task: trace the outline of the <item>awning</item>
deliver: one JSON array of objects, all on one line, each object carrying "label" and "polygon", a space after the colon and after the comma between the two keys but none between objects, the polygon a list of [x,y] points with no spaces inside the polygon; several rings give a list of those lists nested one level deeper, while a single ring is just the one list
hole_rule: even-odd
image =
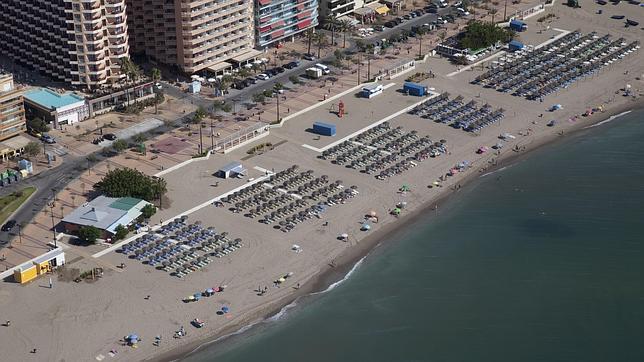
[{"label": "awning", "polygon": [[226,69],[232,68],[233,65],[230,63],[224,61],[224,62],[217,63],[213,65],[206,68],[208,70],[215,73]]},{"label": "awning", "polygon": [[[298,4],[296,8],[301,11],[304,10],[305,6],[304,4]],[[298,16],[300,15],[299,13]]]},{"label": "awning", "polygon": [[298,30],[301,29],[303,29],[307,27],[312,23],[312,19],[306,19],[306,20],[299,22],[297,25]]},{"label": "awning", "polygon": [[262,5],[267,5],[271,3],[271,0],[258,0],[259,4]]},{"label": "awning", "polygon": [[262,52],[258,50],[253,49],[249,51],[231,58],[231,60],[237,63],[240,63],[248,60],[253,59],[262,54]]},{"label": "awning", "polygon": [[272,25],[273,28],[277,28],[285,25],[285,21],[283,20],[279,20],[272,24]]},{"label": "awning", "polygon": [[276,39],[284,35],[285,31],[284,29],[280,29],[270,34],[271,38],[272,39]]},{"label": "awning", "polygon": [[386,5],[384,5],[375,9],[376,12],[381,15],[387,14],[390,10]]},{"label": "awning", "polygon": [[273,27],[270,24],[265,26],[259,27],[259,32],[262,33],[263,33],[271,29]]},{"label": "awning", "polygon": [[260,23],[262,23],[269,22],[272,18],[272,16],[270,15],[259,19]]},{"label": "awning", "polygon": [[311,15],[311,11],[309,10],[310,11],[305,11],[297,15],[297,19],[300,20],[310,16]]}]

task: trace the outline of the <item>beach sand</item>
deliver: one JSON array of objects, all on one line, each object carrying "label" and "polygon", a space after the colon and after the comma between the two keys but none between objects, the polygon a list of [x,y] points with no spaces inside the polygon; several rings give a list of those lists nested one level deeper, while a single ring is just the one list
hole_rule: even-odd
[{"label": "beach sand", "polygon": [[[626,110],[642,107],[642,100],[623,97],[615,92],[629,82],[637,94],[644,84],[635,77],[644,73],[644,65],[638,52],[602,70],[600,74],[547,97],[544,103],[532,102],[467,83],[481,71],[466,71],[452,77],[445,76],[456,68],[441,59],[431,59],[418,70],[431,69],[438,76],[425,82],[438,90],[506,109],[506,118],[475,135],[403,113],[390,121],[392,125],[430,135],[432,140],[447,139],[450,154],[426,160],[401,175],[380,182],[371,176],[316,158],[317,153],[301,144],[323,147],[332,141],[317,140],[304,130],[313,119],[333,119],[338,125],[338,139],[420,100],[397,93],[403,78],[382,82],[398,84],[371,101],[349,97],[345,99],[350,114],[344,119],[330,118],[328,107],[321,106],[302,117],[289,120],[283,128],[274,129],[268,139],[274,144],[285,141],[271,151],[248,159],[244,148],[207,161],[197,162],[166,175],[169,185],[171,206],[156,216],[156,222],[197,206],[225,191],[244,185],[246,180],[232,179],[212,188],[210,173],[228,161],[246,158],[243,163],[252,173],[248,177],[261,177],[262,173],[252,167],[280,170],[295,164],[314,171],[315,176],[328,175],[331,180],[341,179],[344,186],[356,185],[360,193],[345,204],[331,207],[323,217],[302,223],[292,232],[284,233],[228,210],[207,205],[191,213],[188,222],[199,221],[243,239],[244,247],[181,280],[112,251],[99,259],[102,264],[116,265],[126,263],[126,269],[106,268],[103,277],[91,284],[54,280],[54,288],[48,288],[48,277],[23,286],[7,282],[0,285],[0,321],[11,320],[11,327],[0,327],[0,345],[5,360],[26,360],[171,360],[181,357],[205,342],[265,319],[300,296],[324,289],[331,283],[342,278],[353,265],[377,245],[388,240],[389,233],[411,221],[416,215],[440,211],[443,201],[468,181],[518,160],[530,151]],[[581,9],[557,8],[558,19],[551,26],[570,30],[595,31],[633,39],[638,33],[630,33],[611,22],[591,22],[596,5]],[[74,247],[68,250],[68,267],[85,270],[98,264]],[[465,160],[471,161],[471,169],[447,179],[440,187],[427,187],[456,164]],[[507,143],[499,155],[489,152],[478,156],[476,148],[497,144],[499,135],[508,132],[518,137]],[[190,304],[181,301],[187,296],[220,285],[227,285],[226,291]],[[360,231],[363,216],[372,210],[378,212],[379,220],[369,232]],[[143,338],[137,348],[120,346],[119,339],[134,332]],[[567,120],[603,103],[607,111],[572,121]],[[386,213],[400,201],[408,202],[403,215],[397,218]],[[277,289],[271,282],[290,271],[295,274]],[[171,335],[183,325],[189,334],[181,339],[173,339]],[[188,324],[194,317],[206,321],[206,327],[197,329]],[[564,109],[551,114],[544,110],[557,102],[564,105]],[[224,305],[231,307],[231,313],[220,315],[214,313]],[[544,125],[551,117],[560,120],[555,128]],[[349,243],[336,240],[340,233],[349,233]],[[259,297],[254,289],[268,286],[269,292]],[[554,34],[534,35],[536,44]],[[397,192],[404,183],[412,189],[404,194]],[[293,244],[301,245],[302,252],[296,253],[290,250]],[[163,336],[159,347],[152,344],[156,335]],[[115,349],[118,353],[113,358],[108,352]]]}]

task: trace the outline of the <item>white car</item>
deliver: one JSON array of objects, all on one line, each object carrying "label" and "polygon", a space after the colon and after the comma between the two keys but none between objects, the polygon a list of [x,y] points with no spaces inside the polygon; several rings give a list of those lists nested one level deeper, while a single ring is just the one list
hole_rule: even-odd
[{"label": "white car", "polygon": [[266,74],[262,73],[256,76],[256,78],[260,80],[268,80],[270,77]]}]

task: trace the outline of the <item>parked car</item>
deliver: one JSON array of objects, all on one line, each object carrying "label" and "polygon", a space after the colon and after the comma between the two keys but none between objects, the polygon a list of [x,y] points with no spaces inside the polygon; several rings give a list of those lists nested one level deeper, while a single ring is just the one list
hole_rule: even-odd
[{"label": "parked car", "polygon": [[406,20],[410,20],[411,18],[412,17],[408,14],[406,15],[405,15],[402,17]]},{"label": "parked car", "polygon": [[110,141],[113,141],[117,139],[117,136],[115,134],[109,133],[104,135],[103,134],[103,138]]},{"label": "parked car", "polygon": [[277,73],[282,73],[286,70],[284,69],[286,68],[279,66],[274,69]]},{"label": "parked car", "polygon": [[317,58],[314,55],[310,54],[305,54],[303,58],[306,60],[311,61],[315,60]]},{"label": "parked car", "polygon": [[16,225],[16,221],[14,220],[10,220],[2,226],[1,230],[7,232],[5,231],[10,231]]},{"label": "parked car", "polygon": [[295,68],[300,65],[300,62],[298,61],[292,61],[283,66],[288,69],[292,69]]},{"label": "parked car", "polygon": [[42,134],[39,132],[33,129],[28,129],[28,134],[29,134],[39,139],[42,137]]},{"label": "parked car", "polygon": [[257,79],[262,80],[268,80],[270,78],[267,74],[263,73],[256,75],[256,77]]},{"label": "parked car", "polygon": [[407,15],[411,18],[414,18],[418,15],[414,12],[412,12]]},{"label": "parked car", "polygon": [[384,26],[388,28],[392,28],[396,26],[395,22],[391,21],[389,21],[385,23]]},{"label": "parked car", "polygon": [[423,11],[421,10],[417,10],[413,12],[417,15],[415,16],[421,16],[423,15]]},{"label": "parked car", "polygon": [[374,29],[377,31],[384,31],[385,29],[386,28],[382,25],[377,25],[373,27],[375,28]]},{"label": "parked car", "polygon": [[254,84],[258,81],[255,78],[249,77],[250,78],[246,78],[245,81],[249,84]]},{"label": "parked car", "polygon": [[47,134],[43,134],[40,139],[41,139],[41,141],[45,143],[50,144],[56,143],[55,139],[51,136]]}]

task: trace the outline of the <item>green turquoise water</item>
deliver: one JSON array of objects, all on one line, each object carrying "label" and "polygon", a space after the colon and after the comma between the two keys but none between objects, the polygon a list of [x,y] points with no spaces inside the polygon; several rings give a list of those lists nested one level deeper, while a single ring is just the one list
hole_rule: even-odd
[{"label": "green turquoise water", "polygon": [[276,321],[265,322],[247,332],[205,347],[184,360],[194,362],[217,361],[522,361],[644,361],[644,112],[633,112],[614,121],[582,132],[561,143],[543,149],[507,168],[480,179],[463,188],[436,216],[432,213],[394,235],[390,241],[370,255],[347,280],[329,292],[301,301]]}]

